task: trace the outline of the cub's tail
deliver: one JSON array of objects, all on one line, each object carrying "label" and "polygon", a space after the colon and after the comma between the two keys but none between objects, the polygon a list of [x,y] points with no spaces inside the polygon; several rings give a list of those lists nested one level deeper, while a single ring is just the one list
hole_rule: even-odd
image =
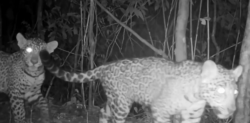
[{"label": "cub's tail", "polygon": [[42,62],[46,69],[52,73],[52,74],[61,79],[65,81],[72,82],[76,82],[83,83],[88,81],[92,81],[99,78],[96,76],[99,74],[93,71],[96,71],[94,70],[90,70],[86,72],[80,73],[66,71],[60,68],[56,65],[54,60],[51,57],[48,51],[47,50],[43,50],[41,51],[40,52],[40,57]]}]

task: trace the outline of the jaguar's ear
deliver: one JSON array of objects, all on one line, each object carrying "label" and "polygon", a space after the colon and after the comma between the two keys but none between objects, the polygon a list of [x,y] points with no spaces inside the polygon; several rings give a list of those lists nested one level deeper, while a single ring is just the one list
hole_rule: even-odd
[{"label": "jaguar's ear", "polygon": [[16,37],[18,44],[19,48],[21,49],[25,49],[25,48],[27,44],[27,39],[25,38],[24,37],[21,33],[18,33],[16,36]]},{"label": "jaguar's ear", "polygon": [[202,82],[205,83],[210,81],[218,75],[218,70],[217,66],[213,61],[209,60],[208,60],[206,61],[205,61],[202,67],[201,78],[202,78]]},{"label": "jaguar's ear", "polygon": [[52,41],[48,43],[47,42],[46,50],[50,53],[54,52],[54,51],[57,47],[58,46],[58,42],[56,41]]},{"label": "jaguar's ear", "polygon": [[232,71],[235,76],[237,79],[238,81],[238,78],[242,75],[243,71],[243,67],[240,65],[238,66],[234,69]]}]

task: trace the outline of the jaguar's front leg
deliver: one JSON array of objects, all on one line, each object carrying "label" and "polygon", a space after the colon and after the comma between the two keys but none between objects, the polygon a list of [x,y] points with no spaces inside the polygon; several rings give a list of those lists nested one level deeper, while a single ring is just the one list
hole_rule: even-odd
[{"label": "jaguar's front leg", "polygon": [[29,104],[33,104],[40,110],[40,114],[43,122],[45,123],[49,122],[49,118],[50,120],[49,115],[48,104],[46,100],[43,96],[40,89],[41,86],[39,85],[40,86],[35,86],[31,87],[29,92],[26,92],[25,97],[24,95],[25,99]]},{"label": "jaguar's front leg", "polygon": [[50,121],[49,112],[47,100],[43,97],[41,93],[37,96],[40,98],[37,99],[36,108],[37,106],[40,110],[41,115],[43,119],[42,119],[44,123],[48,123]]},{"label": "jaguar's front leg", "polygon": [[206,101],[204,100],[202,100],[194,103],[189,107],[181,112],[182,122],[180,123],[199,123],[203,114],[206,104]]},{"label": "jaguar's front leg", "polygon": [[21,95],[22,94],[15,93],[15,96],[14,94],[10,94],[10,101],[12,113],[13,114],[15,123],[26,123],[25,118],[25,114],[24,101],[22,97],[17,96],[17,95]]}]

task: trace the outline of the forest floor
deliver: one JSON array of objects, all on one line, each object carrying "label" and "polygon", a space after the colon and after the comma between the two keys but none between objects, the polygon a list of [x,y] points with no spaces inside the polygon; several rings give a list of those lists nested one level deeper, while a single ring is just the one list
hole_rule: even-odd
[{"label": "forest floor", "polygon": [[[70,103],[70,102],[63,105],[57,106],[59,105],[52,105],[54,104],[50,103],[50,118],[52,122],[53,123],[98,123],[99,117],[99,112],[100,108],[99,107],[95,107],[91,108],[91,113],[87,113],[87,111],[85,111],[83,107],[73,103]],[[11,118],[11,114],[10,105],[9,101],[4,100],[3,102],[1,99],[0,104],[0,123],[11,123],[13,122],[13,118]],[[147,123],[146,115],[137,117],[139,116],[132,115],[131,117],[131,115],[126,119],[126,123]],[[41,114],[40,116],[39,110],[33,109],[32,113],[29,113],[27,117],[29,117],[29,120],[32,119],[32,122],[30,123],[42,123]],[[27,109],[31,109],[30,107],[26,108]]]},{"label": "forest floor", "polygon": [[[58,101],[52,102],[51,100],[49,103],[50,117],[51,123],[98,123],[99,119],[99,116],[100,108],[96,106],[89,109],[91,110],[88,111],[87,112],[80,102],[76,101],[76,99],[70,99],[72,100],[62,104],[58,104],[57,105]],[[131,111],[127,119],[126,118],[126,123],[152,123],[152,118],[148,111],[144,111],[139,107],[138,109],[136,105],[134,106],[136,107],[132,107]],[[4,97],[1,93],[0,96],[0,123],[13,123],[13,119],[11,116],[11,110],[9,100],[6,95]],[[210,108],[206,108],[206,109],[202,118],[201,123],[228,123],[233,122],[231,118],[224,120],[219,120],[212,112]],[[42,123],[42,116],[40,115],[40,111],[34,108],[31,112],[32,108],[27,106],[26,108],[28,112],[26,117],[28,117],[29,121],[33,121],[29,123]],[[54,99],[49,99],[52,100]]]}]

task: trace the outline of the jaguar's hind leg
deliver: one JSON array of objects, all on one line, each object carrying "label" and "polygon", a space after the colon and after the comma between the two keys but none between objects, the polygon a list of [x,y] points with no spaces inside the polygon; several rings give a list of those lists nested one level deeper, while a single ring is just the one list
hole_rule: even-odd
[{"label": "jaguar's hind leg", "polygon": [[160,109],[158,110],[157,110],[152,111],[152,115],[154,119],[154,123],[170,123],[171,121],[170,116],[168,115],[163,115],[165,114],[160,111],[159,110],[162,110]]},{"label": "jaguar's hind leg", "polygon": [[112,122],[113,123],[124,123],[125,121],[125,119],[128,115],[130,111],[130,106],[131,108],[132,103],[129,99],[128,101],[125,97],[119,97],[114,99],[110,102],[109,106],[110,104],[110,109],[113,115],[112,120],[111,118]]},{"label": "jaguar's hind leg", "polygon": [[108,122],[117,123],[124,123],[125,121],[125,119],[129,113],[131,105],[132,105],[131,101],[125,100],[125,98],[123,98],[121,99],[112,97],[112,99],[110,98],[109,97],[106,105],[104,108],[102,108],[100,112],[101,112],[99,120],[99,123],[110,123]]},{"label": "jaguar's hind leg", "polygon": [[108,101],[105,106],[106,107],[101,108],[100,113],[99,119],[99,123],[108,123],[108,122],[111,118],[112,117],[112,113],[110,109],[109,102],[110,101]]},{"label": "jaguar's hind leg", "polygon": [[170,123],[171,121],[171,116],[169,112],[171,112],[172,111],[170,106],[169,108],[166,102],[165,104],[163,100],[163,103],[161,99],[160,100],[156,100],[155,102],[151,104],[150,109],[151,107],[152,114],[154,121],[154,123]]}]

